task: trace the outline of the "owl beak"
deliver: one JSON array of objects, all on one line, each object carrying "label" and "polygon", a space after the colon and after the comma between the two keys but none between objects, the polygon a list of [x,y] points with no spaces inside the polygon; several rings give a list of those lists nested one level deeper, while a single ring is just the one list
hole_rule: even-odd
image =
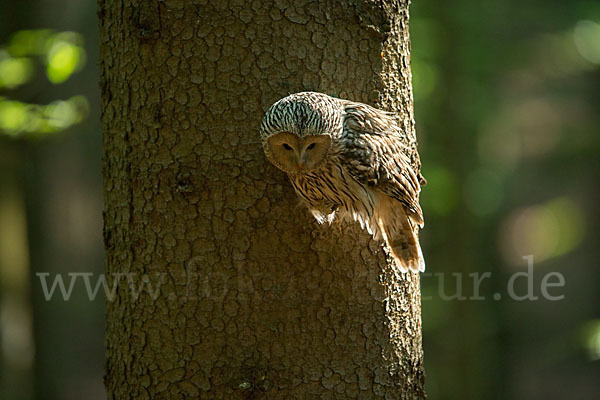
[{"label": "owl beak", "polygon": [[297,159],[297,165],[299,170],[303,170],[305,165],[304,153],[302,152],[301,151]]}]

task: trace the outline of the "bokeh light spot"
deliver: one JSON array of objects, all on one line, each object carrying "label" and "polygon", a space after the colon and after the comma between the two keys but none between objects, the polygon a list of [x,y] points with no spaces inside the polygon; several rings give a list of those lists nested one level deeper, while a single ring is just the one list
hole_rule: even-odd
[{"label": "bokeh light spot", "polygon": [[587,350],[590,359],[595,360],[600,360],[600,320],[592,320],[585,323],[581,329],[582,333],[582,339],[584,348]]},{"label": "bokeh light spot", "polygon": [[6,88],[11,89],[19,86],[29,81],[32,77],[33,67],[31,61],[26,58],[12,58],[5,52],[0,51],[0,88]]},{"label": "bokeh light spot", "polygon": [[1,130],[9,134],[15,134],[20,132],[26,124],[28,114],[26,105],[17,101],[5,101],[0,97],[0,130]]},{"label": "bokeh light spot", "polygon": [[583,58],[594,64],[600,64],[600,24],[589,20],[582,20],[584,21],[579,21],[575,27],[573,34],[573,38],[577,49]]},{"label": "bokeh light spot", "polygon": [[62,131],[82,121],[89,111],[89,105],[86,98],[82,96],[75,96],[67,100],[61,100],[53,102],[48,105],[41,105],[29,104],[17,101],[11,101],[0,98],[0,131],[1,131],[13,136],[19,135],[23,133],[35,134],[40,133],[49,133]]},{"label": "bokeh light spot", "polygon": [[84,51],[78,44],[80,41],[78,35],[71,32],[58,34],[50,41],[47,54],[47,67],[46,72],[49,80],[55,84],[63,82],[68,79],[71,75],[82,67],[84,58]]},{"label": "bokeh light spot", "polygon": [[47,42],[53,33],[51,30],[45,29],[40,29],[38,30],[24,30],[18,31],[12,36],[8,46],[8,50],[10,54],[16,57],[20,57],[32,55],[45,55]]},{"label": "bokeh light spot", "polygon": [[510,171],[514,170],[520,161],[522,156],[522,142],[518,134],[514,129],[507,118],[498,118],[479,136],[478,145],[478,152],[481,160],[485,160],[496,168],[506,171]]},{"label": "bokeh light spot", "polygon": [[536,263],[565,254],[573,250],[580,243],[584,236],[585,226],[582,212],[576,203],[565,197],[560,197],[546,203],[521,209],[514,212],[506,220],[500,235],[502,252],[506,260],[513,265],[520,265],[523,256],[533,254]]}]

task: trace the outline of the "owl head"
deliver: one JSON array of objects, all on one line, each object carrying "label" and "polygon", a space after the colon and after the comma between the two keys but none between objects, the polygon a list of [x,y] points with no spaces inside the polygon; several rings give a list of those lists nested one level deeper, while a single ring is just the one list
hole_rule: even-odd
[{"label": "owl head", "polygon": [[277,167],[288,174],[304,174],[319,168],[327,158],[330,153],[334,143],[341,135],[343,130],[342,113],[342,108],[339,100],[321,93],[311,92],[301,92],[286,97],[273,104],[267,111],[262,121],[260,132],[261,139],[267,159]]}]

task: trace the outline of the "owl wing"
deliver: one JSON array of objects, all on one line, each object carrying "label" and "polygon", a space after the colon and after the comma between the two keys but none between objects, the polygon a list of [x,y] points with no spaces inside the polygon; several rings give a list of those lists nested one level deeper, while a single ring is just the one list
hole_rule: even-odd
[{"label": "owl wing", "polygon": [[423,223],[422,211],[418,202],[420,190],[420,182],[424,182],[423,178],[413,170],[410,160],[406,154],[407,148],[403,141],[404,135],[391,114],[361,103],[347,102],[344,108],[344,126],[343,139],[346,147],[342,157],[349,171],[359,182],[379,190],[388,196],[399,201],[405,206],[407,213],[412,221],[422,227]]}]

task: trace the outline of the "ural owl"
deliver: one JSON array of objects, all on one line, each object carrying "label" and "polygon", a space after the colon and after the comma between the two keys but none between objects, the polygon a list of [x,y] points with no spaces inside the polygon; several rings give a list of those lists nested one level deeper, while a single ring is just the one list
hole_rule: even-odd
[{"label": "ural owl", "polygon": [[404,135],[391,114],[365,104],[334,98],[316,91],[293,94],[278,101],[271,106],[262,120],[260,134],[263,147],[268,160],[288,175],[297,194],[320,223],[331,223],[335,217],[355,219],[377,239],[383,239],[401,270],[424,271],[425,265],[418,239],[418,229],[423,226],[423,216],[418,201],[422,176],[411,167]]}]

